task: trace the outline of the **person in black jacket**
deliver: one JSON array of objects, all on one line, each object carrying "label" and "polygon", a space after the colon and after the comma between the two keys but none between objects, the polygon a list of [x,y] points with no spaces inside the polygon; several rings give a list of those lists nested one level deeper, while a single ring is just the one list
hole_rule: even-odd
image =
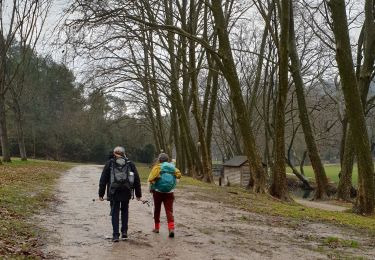
[{"label": "person in black jacket", "polygon": [[[133,195],[133,190],[139,202],[142,198],[141,185],[139,175],[134,163],[126,158],[125,153],[125,149],[119,146],[113,149],[113,157],[107,161],[102,172],[99,184],[99,200],[103,201],[105,193],[107,189],[107,198],[110,202],[111,208],[112,223],[113,231],[113,241],[118,243],[120,234],[119,231],[119,220],[120,208],[121,210],[121,224],[122,222],[121,231],[122,239],[127,239],[128,223],[128,216],[129,202]],[[120,186],[115,183],[114,172],[114,167],[125,167],[129,179],[133,177],[133,185],[128,185],[130,184]],[[134,190],[130,187],[133,186]]]}]

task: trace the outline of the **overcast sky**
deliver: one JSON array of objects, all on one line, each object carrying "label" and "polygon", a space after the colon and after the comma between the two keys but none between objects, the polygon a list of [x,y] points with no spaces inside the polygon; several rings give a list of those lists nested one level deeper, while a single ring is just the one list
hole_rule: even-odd
[{"label": "overcast sky", "polygon": [[62,62],[62,51],[61,47],[54,46],[54,43],[57,37],[56,27],[58,23],[61,18],[63,11],[68,5],[70,1],[68,0],[53,0],[51,8],[48,16],[43,30],[44,32],[37,46],[37,52],[43,55],[48,55],[52,56],[54,60],[58,62]]}]

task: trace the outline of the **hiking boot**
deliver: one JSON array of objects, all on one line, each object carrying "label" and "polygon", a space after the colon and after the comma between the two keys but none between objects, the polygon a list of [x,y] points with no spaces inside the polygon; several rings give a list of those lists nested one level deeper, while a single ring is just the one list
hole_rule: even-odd
[{"label": "hiking boot", "polygon": [[174,238],[175,234],[174,235],[174,231],[175,230],[171,229],[169,231],[169,236],[170,238]]},{"label": "hiking boot", "polygon": [[128,238],[127,233],[122,233],[122,237],[121,235],[122,240],[127,240]]},{"label": "hiking boot", "polygon": [[152,232],[157,233],[159,233],[159,229],[155,229],[155,227],[152,231]]},{"label": "hiking boot", "polygon": [[112,241],[113,242],[119,242],[119,237],[117,236],[113,236]]}]

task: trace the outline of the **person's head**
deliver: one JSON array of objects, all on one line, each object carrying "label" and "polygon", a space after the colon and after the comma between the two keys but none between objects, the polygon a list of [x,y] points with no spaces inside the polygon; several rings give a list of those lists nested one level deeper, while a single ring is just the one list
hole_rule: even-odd
[{"label": "person's head", "polygon": [[164,153],[160,153],[158,157],[158,161],[161,163],[170,161],[169,160],[169,158],[168,154]]},{"label": "person's head", "polygon": [[118,146],[114,148],[113,152],[114,156],[119,157],[124,157],[125,155],[125,148],[120,146]]}]

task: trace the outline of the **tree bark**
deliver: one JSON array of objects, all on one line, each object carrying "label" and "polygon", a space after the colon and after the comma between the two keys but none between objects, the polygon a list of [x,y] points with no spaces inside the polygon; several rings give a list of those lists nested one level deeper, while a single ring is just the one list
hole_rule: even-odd
[{"label": "tree bark", "polygon": [[13,103],[12,105],[13,111],[15,114],[16,123],[17,139],[19,147],[20,156],[22,161],[26,161],[27,159],[26,149],[25,144],[24,138],[23,123],[23,118],[20,105],[18,100],[17,99],[12,90],[13,99]]},{"label": "tree bark", "polygon": [[290,15],[289,17],[290,9],[290,4],[289,0],[281,0],[281,12],[280,17],[281,31],[281,35],[279,47],[279,84],[276,108],[275,121],[275,162],[273,168],[273,177],[270,191],[271,195],[283,200],[289,200],[291,199],[289,195],[286,178],[285,157],[285,109],[288,90],[288,45],[289,31]]},{"label": "tree bark", "polygon": [[7,128],[7,124],[5,106],[5,95],[1,93],[0,94],[0,136],[2,152],[3,161],[6,162],[11,162],[10,154],[8,137]]},{"label": "tree bark", "polygon": [[354,161],[355,151],[353,142],[352,131],[350,130],[350,126],[349,126],[346,133],[345,137],[345,145],[343,157],[339,182],[337,190],[337,198],[342,200],[349,201],[350,199],[350,193],[352,186],[352,174]]},{"label": "tree bark", "polygon": [[[366,111],[367,98],[372,74],[374,69],[375,51],[375,38],[374,5],[374,1],[370,0],[365,2],[365,21],[360,34],[358,42],[357,59],[356,76],[361,98],[363,110]],[[344,158],[343,160],[340,180],[338,188],[338,198],[345,200],[350,200],[350,190],[353,189],[351,180],[355,154],[353,141],[354,142],[353,134],[350,127],[346,131],[345,140],[345,150],[343,154]],[[363,64],[360,63],[363,57]]]},{"label": "tree bark", "polygon": [[304,151],[304,152],[301,159],[300,166],[300,173],[304,176],[305,176],[304,171],[304,166],[307,154],[307,151]]},{"label": "tree bark", "polygon": [[[355,74],[350,42],[346,12],[345,1],[339,0],[330,0],[329,5],[333,22],[333,30],[336,42],[336,58],[339,70],[345,102],[348,114],[349,123],[356,138],[354,144],[358,160],[358,166],[359,180],[358,184],[359,190],[357,205],[358,212],[362,214],[372,214],[374,210],[374,179],[373,164],[369,144],[364,112],[359,89],[357,84],[357,80]],[[368,16],[367,19],[374,19]]]}]

